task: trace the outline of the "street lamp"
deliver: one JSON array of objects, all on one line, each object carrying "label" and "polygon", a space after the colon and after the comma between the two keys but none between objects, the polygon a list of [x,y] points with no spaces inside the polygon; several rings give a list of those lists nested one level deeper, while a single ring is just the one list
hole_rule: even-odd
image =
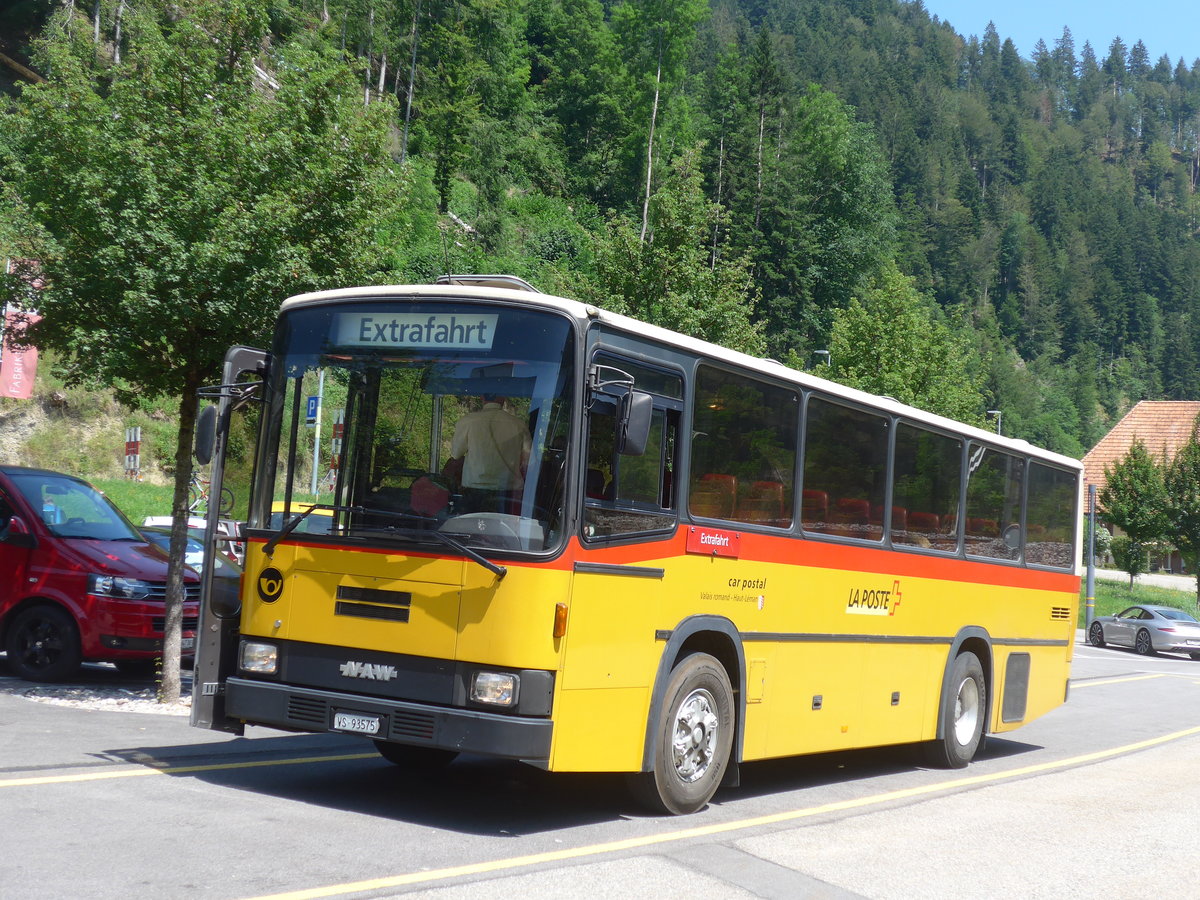
[{"label": "street lamp", "polygon": [[996,433],[1001,434],[1002,411],[997,409],[992,410],[987,410],[986,413],[989,417],[994,417],[996,422]]},{"label": "street lamp", "polygon": [[831,366],[831,352],[828,350],[816,350],[812,351],[812,355],[822,357],[826,366]]}]

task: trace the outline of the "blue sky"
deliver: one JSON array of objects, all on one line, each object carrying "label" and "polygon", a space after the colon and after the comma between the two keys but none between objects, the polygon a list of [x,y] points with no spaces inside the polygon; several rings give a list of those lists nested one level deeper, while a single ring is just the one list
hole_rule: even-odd
[{"label": "blue sky", "polygon": [[1119,36],[1128,48],[1141,39],[1146,46],[1152,65],[1165,52],[1175,64],[1181,56],[1189,67],[1200,54],[1200,14],[1195,3],[1182,0],[1154,0],[1114,2],[1110,0],[1000,0],[986,4],[975,0],[923,0],[928,12],[951,24],[959,34],[982,36],[989,21],[993,21],[1001,40],[1011,38],[1022,57],[1029,58],[1039,37],[1052,49],[1064,26],[1070,27],[1078,56],[1085,41],[1090,41],[1098,58],[1102,61],[1114,37]]}]

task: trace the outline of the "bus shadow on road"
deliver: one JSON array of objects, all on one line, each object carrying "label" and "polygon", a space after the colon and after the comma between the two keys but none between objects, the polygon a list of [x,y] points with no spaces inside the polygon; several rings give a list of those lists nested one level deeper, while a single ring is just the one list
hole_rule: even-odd
[{"label": "bus shadow on road", "polygon": [[[1044,748],[1036,745],[989,736],[978,752],[972,765],[965,769],[936,768],[929,765],[921,745],[900,745],[824,753],[741,764],[740,786],[719,791],[714,800],[718,802],[771,795],[780,795],[843,784],[923,772],[929,781],[955,779],[994,762],[1035,752]],[[880,785],[880,791],[895,790],[896,784]]]},{"label": "bus shadow on road", "polygon": [[[160,770],[173,777],[198,779],[213,786],[389,820],[485,836],[516,837],[620,820],[652,817],[632,800],[621,774],[548,773],[517,762],[464,755],[444,769],[429,771],[406,770],[379,757],[369,742],[337,735],[299,735],[235,740],[228,743],[116,749],[106,755]],[[971,770],[928,769],[917,745],[836,752],[742,764],[739,786],[720,789],[713,801],[716,806],[771,795],[801,795],[781,802],[804,805],[803,793],[832,785],[882,779],[881,791],[896,788],[887,779],[924,770],[929,780],[943,780]],[[1039,746],[990,737],[975,759],[981,765],[1037,751]]]},{"label": "bus shadow on road", "polygon": [[224,744],[121,748],[105,751],[106,755],[160,770],[173,777],[197,779],[214,786],[407,823],[490,836],[519,836],[617,820],[633,808],[620,775],[559,773],[553,775],[518,762],[463,755],[445,768],[432,771],[406,770],[383,759],[368,742],[336,735],[298,735],[273,738],[236,739]]}]

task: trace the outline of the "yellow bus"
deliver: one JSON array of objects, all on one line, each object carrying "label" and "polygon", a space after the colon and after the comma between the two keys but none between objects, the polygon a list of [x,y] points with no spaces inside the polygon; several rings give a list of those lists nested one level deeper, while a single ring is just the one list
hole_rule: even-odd
[{"label": "yellow bus", "polygon": [[[986,733],[1008,732],[1066,701],[1079,585],[1080,463],[1030,445],[574,301],[548,296],[508,276],[451,276],[425,286],[367,287],[300,295],[284,302],[270,352],[233,348],[200,430],[219,490],[232,419],[248,408],[258,433],[248,514],[246,571],[240,605],[204,601],[196,667],[192,724],[239,733],[247,725],[364,736],[391,762],[414,768],[445,765],[461,752],[513,759],[552,771],[626,773],[635,795],[655,810],[683,815],[698,810],[750,760],[918,742],[938,766],[967,766]],[[309,425],[315,395],[328,413]]]}]

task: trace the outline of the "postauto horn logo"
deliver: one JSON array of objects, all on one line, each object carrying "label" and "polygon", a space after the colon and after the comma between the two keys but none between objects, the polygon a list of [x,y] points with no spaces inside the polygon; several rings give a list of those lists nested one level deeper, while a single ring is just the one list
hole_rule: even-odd
[{"label": "postauto horn logo", "polygon": [[257,582],[257,590],[260,597],[264,602],[270,603],[275,601],[281,596],[284,582],[282,573],[276,567],[268,567],[260,572]]}]

